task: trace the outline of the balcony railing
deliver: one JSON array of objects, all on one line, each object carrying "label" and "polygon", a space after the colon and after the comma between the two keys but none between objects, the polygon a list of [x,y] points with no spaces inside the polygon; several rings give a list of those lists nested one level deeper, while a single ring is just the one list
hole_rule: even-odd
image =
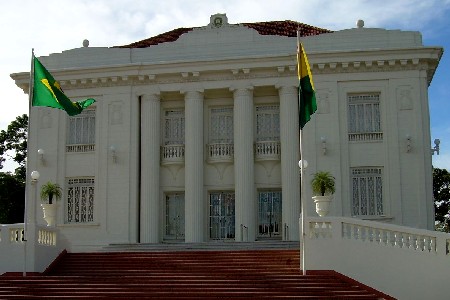
[{"label": "balcony railing", "polygon": [[212,144],[208,144],[207,147],[207,158],[208,162],[212,163],[219,162],[226,162],[230,163],[233,162],[234,154],[234,144],[228,143],[214,143]]},{"label": "balcony railing", "polygon": [[267,160],[280,160],[281,153],[281,149],[280,142],[278,141],[263,141],[259,142],[255,142],[255,160],[260,160],[258,161]]},{"label": "balcony railing", "polygon": [[365,133],[348,133],[349,141],[356,142],[378,141],[382,141],[383,139],[383,133],[381,132],[369,132]]},{"label": "balcony railing", "polygon": [[161,162],[164,164],[180,164],[184,163],[185,155],[185,145],[183,144],[180,144],[176,145],[166,145],[161,147]]}]

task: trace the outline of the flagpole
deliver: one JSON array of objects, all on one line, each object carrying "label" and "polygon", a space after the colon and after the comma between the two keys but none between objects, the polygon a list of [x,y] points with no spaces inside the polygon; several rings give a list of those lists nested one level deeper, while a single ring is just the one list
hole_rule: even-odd
[{"label": "flagpole", "polygon": [[[302,146],[303,131],[302,130],[301,124],[299,124],[300,131],[299,134],[299,150],[301,166],[300,171],[300,191],[301,213],[301,222],[302,226],[301,233],[301,264],[302,274],[306,276],[306,269],[305,256],[306,258],[305,249],[306,249],[305,244],[306,240],[305,225],[305,219],[306,211],[304,195],[304,171],[306,167],[305,159],[303,159]],[[301,62],[301,57],[298,55],[302,55],[302,48],[300,42],[299,34],[299,30],[297,30],[297,37],[298,57],[297,58],[298,62]],[[301,63],[298,63],[299,82],[301,77]],[[300,102],[301,98],[300,94],[300,90],[299,91],[299,115],[301,115],[300,108]],[[300,81],[299,83],[299,89],[301,88]]]},{"label": "flagpole", "polygon": [[27,194],[28,190],[27,189],[29,180],[28,177],[29,148],[30,142],[30,128],[31,110],[33,94],[34,70],[34,48],[32,48],[31,63],[30,73],[29,90],[29,103],[28,118],[27,131],[28,135],[27,146],[27,159],[25,177],[25,192],[24,215],[24,229],[23,233],[24,251],[24,265],[23,276],[26,277],[27,263],[27,251],[28,229],[28,207]]}]

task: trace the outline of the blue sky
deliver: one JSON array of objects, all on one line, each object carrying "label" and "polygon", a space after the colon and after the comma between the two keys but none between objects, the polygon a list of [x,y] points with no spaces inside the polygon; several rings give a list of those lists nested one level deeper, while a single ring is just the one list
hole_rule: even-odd
[{"label": "blue sky", "polygon": [[[125,44],[153,36],[180,27],[195,27],[208,25],[211,14],[226,13],[230,23],[284,20],[292,20],[333,30],[341,30],[356,27],[356,20],[361,19],[365,21],[365,27],[419,31],[422,33],[424,46],[441,46],[450,52],[450,0],[380,0],[376,1],[364,0],[282,0],[229,0],[225,1],[205,0],[170,0],[158,1],[136,0],[50,0],[44,1],[24,0],[2,2],[0,14],[0,36],[2,40],[2,48],[0,58],[0,89],[1,93],[0,129],[4,129],[18,116],[28,112],[28,97],[18,88],[10,77],[11,73],[29,71],[31,51],[33,47],[37,56],[46,55],[80,47],[84,39],[89,39],[91,47],[106,47]],[[441,139],[441,154],[433,156],[433,163],[435,167],[450,169],[450,91],[449,84],[450,64],[449,53],[444,53],[429,89],[429,97],[432,141],[436,138]],[[8,164],[4,170],[12,170],[13,164]],[[430,150],[433,145],[430,140]]]}]

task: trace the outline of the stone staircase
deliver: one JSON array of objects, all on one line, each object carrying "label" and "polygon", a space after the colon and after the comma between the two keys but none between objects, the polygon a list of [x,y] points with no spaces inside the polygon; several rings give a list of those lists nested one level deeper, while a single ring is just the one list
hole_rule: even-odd
[{"label": "stone staircase", "polygon": [[153,245],[128,246],[124,245],[111,245],[102,252],[90,253],[64,253],[43,273],[25,277],[20,274],[5,274],[0,277],[0,299],[282,299],[394,299],[333,271],[310,272],[306,275],[301,275],[298,249],[232,249],[216,249],[204,246],[207,249],[196,249],[201,245],[192,245],[193,249],[174,245],[165,247]]}]

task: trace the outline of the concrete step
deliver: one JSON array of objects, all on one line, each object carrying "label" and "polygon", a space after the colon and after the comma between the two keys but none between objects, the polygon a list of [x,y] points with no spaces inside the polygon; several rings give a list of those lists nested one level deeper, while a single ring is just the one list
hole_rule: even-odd
[{"label": "concrete step", "polygon": [[300,261],[298,249],[269,249],[245,250],[209,248],[200,250],[175,248],[165,251],[160,250],[131,252],[127,245],[124,251],[108,251],[93,253],[66,253],[44,274],[34,274],[28,277],[23,277],[18,273],[0,276],[0,299],[141,299],[296,299],[392,299],[390,297],[334,272],[319,272],[303,275],[299,267]]}]

